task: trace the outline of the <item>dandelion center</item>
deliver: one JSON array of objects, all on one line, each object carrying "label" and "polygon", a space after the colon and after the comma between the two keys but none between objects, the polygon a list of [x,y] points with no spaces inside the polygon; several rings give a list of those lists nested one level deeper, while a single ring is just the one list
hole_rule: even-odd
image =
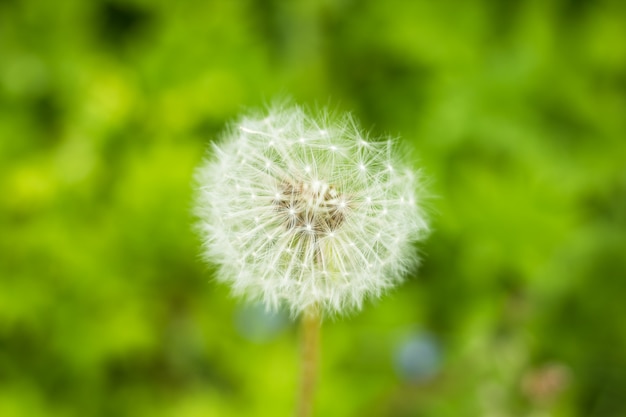
[{"label": "dandelion center", "polygon": [[347,205],[346,198],[337,191],[334,186],[319,180],[310,182],[294,181],[286,181],[281,184],[280,189],[273,201],[273,207],[277,211],[285,229],[290,232],[313,234],[318,237],[329,235],[339,228],[344,221]]}]

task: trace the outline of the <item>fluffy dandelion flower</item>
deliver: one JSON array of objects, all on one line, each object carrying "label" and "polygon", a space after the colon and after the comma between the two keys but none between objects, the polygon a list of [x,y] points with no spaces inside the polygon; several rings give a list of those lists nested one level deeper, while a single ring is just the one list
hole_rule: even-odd
[{"label": "fluffy dandelion flower", "polygon": [[418,174],[405,164],[395,150],[391,140],[377,141],[369,140],[350,115],[334,117],[325,112],[315,118],[298,106],[271,109],[267,115],[241,117],[213,147],[213,153],[197,171],[198,192],[196,211],[206,259],[220,266],[217,278],[231,285],[235,293],[263,301],[269,309],[284,305],[296,315],[312,306],[330,313],[341,313],[360,308],[365,297],[376,297],[402,280],[403,275],[416,264],[417,256],[413,243],[425,235],[428,227],[420,206],[420,186]]}]

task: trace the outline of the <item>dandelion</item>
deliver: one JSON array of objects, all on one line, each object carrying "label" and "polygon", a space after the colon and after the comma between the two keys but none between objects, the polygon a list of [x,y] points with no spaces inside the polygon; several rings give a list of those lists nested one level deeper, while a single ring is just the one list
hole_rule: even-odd
[{"label": "dandelion", "polygon": [[[315,118],[298,106],[272,107],[266,115],[241,117],[213,147],[212,154],[197,171],[198,193],[196,211],[206,259],[219,266],[218,280],[229,283],[236,294],[261,301],[271,310],[285,305],[295,316],[305,313],[303,323],[312,329],[304,339],[311,338],[320,314],[341,314],[361,308],[365,299],[378,296],[401,281],[406,272],[416,265],[417,259],[414,243],[426,235],[428,227],[420,205],[421,201],[419,175],[407,165],[396,151],[392,139],[370,140],[351,116],[335,117],[325,111]],[[305,363],[314,362],[315,352],[308,352],[307,346],[316,343],[314,339],[305,343]]]},{"label": "dandelion", "polygon": [[378,295],[401,281],[403,274],[417,262],[413,243],[424,235],[428,228],[420,206],[418,175],[403,163],[390,140],[374,141],[367,139],[349,115],[333,123],[326,112],[321,118],[309,117],[302,108],[294,107],[271,110],[265,117],[244,117],[229,130],[214,148],[213,156],[197,171],[199,190],[197,209],[206,258],[219,266],[218,280],[230,283],[235,292],[262,301],[272,310],[284,304],[296,315],[313,306],[329,313],[341,313],[360,308],[365,298]]}]

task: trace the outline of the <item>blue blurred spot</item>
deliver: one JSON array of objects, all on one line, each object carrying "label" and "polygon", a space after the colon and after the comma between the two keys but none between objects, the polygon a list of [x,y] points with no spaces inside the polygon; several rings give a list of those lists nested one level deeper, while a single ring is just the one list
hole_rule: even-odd
[{"label": "blue blurred spot", "polygon": [[416,382],[424,382],[431,379],[439,372],[441,364],[441,349],[439,343],[433,336],[423,333],[415,333],[400,343],[396,348],[394,356],[394,363],[397,374],[403,379]]},{"label": "blue blurred spot", "polygon": [[237,332],[243,337],[254,342],[266,342],[277,336],[286,326],[289,322],[288,315],[282,311],[274,312],[267,311],[265,307],[262,303],[241,306],[236,312],[234,319]]}]

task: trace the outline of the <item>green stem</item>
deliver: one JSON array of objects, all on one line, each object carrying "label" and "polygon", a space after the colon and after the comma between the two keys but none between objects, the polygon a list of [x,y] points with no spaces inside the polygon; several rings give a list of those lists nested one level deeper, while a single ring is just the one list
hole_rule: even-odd
[{"label": "green stem", "polygon": [[312,416],[315,392],[319,354],[320,316],[316,306],[310,306],[304,313],[301,320],[302,353],[301,354],[301,381],[300,390],[296,414],[297,417],[308,417]]}]

